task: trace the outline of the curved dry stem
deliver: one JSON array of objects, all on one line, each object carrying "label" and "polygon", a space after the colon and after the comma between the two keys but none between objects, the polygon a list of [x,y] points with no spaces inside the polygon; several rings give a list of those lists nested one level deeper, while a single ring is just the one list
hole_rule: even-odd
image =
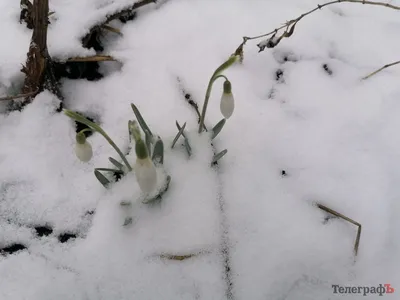
[{"label": "curved dry stem", "polygon": [[385,7],[390,8],[396,10],[400,10],[400,6],[398,6],[387,3],[376,1],[353,0],[336,0],[334,1],[328,2],[321,5],[319,5],[315,8],[305,13],[304,13],[295,19],[293,19],[287,22],[283,25],[277,28],[270,32],[263,34],[251,37],[247,36],[243,37],[243,42],[239,45],[238,49],[242,48],[248,40],[258,39],[260,38],[269,36],[284,28],[287,28],[288,26],[298,22],[303,18],[318,10],[322,9],[324,7],[335,4],[342,3],[354,3]]},{"label": "curved dry stem", "polygon": [[395,65],[400,64],[400,61],[398,61],[388,64],[385,65],[379,69],[373,72],[362,78],[362,80],[365,80],[375,75],[383,70],[387,68]]}]

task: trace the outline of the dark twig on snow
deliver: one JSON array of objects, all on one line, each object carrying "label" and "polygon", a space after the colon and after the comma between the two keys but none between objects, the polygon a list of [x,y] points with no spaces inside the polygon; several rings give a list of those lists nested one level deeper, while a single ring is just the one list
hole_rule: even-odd
[{"label": "dark twig on snow", "polygon": [[141,1],[133,3],[135,4],[130,5],[123,9],[113,13],[107,15],[90,29],[89,33],[86,34],[82,39],[83,46],[87,48],[90,48],[90,44],[93,39],[96,39],[104,25],[105,25],[112,21],[120,18],[130,14],[139,8],[152,3],[156,3],[156,0],[143,0]]},{"label": "dark twig on snow", "polygon": [[[267,43],[260,45],[259,43],[260,52],[264,50],[265,47],[270,48],[274,47],[280,42],[282,38],[290,36],[293,33],[294,27],[300,20],[314,12],[320,10],[324,7],[334,4],[343,3],[353,3],[364,4],[368,5],[385,7],[390,8],[396,10],[400,10],[400,6],[393,5],[389,3],[381,2],[377,1],[355,0],[335,0],[319,5],[315,8],[301,15],[295,19],[288,21],[281,26],[267,33],[260,35],[251,37],[247,36],[243,37],[243,42],[239,46],[236,51],[242,51],[243,47],[247,41],[261,38],[265,37],[272,36],[269,40],[272,44],[267,45]],[[286,28],[285,32],[281,36],[276,38],[275,40],[273,39],[279,30]]]},{"label": "dark twig on snow", "polygon": [[375,75],[383,70],[387,68],[395,65],[400,64],[400,61],[398,61],[388,64],[385,65],[379,69],[373,72],[362,78],[362,80],[365,80]]},{"label": "dark twig on snow", "polygon": [[[189,94],[183,86],[180,78],[178,76],[177,79],[180,89],[184,96],[188,104],[194,109],[196,114],[198,118],[198,123],[200,123],[200,120],[201,116],[197,102],[192,98],[191,94]],[[205,125],[204,126],[205,131],[207,131],[207,129]]]},{"label": "dark twig on snow", "polygon": [[54,93],[58,98],[62,99],[61,93],[58,87],[58,83],[55,79],[53,67],[53,63],[49,55],[47,47],[47,38],[48,16],[49,13],[48,0],[34,0],[32,9],[33,13],[33,32],[25,66],[24,65],[21,71],[26,75],[22,89],[21,94],[29,95],[20,104],[24,105],[31,102],[33,98],[32,96],[43,89],[47,89]]}]

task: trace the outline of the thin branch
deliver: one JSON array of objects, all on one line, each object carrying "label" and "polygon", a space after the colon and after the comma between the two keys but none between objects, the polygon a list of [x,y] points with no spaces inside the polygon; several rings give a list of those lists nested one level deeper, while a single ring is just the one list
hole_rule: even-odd
[{"label": "thin branch", "polygon": [[400,64],[400,61],[398,61],[388,64],[385,65],[379,69],[362,78],[362,80],[365,80],[375,75],[383,70],[387,68],[395,65]]},{"label": "thin branch", "polygon": [[361,224],[339,213],[321,204],[317,203],[317,207],[324,211],[341,218],[357,226],[358,227],[357,234],[354,246],[354,253],[356,257],[358,253],[358,252],[361,234],[361,230],[362,228]]},{"label": "thin branch", "polygon": [[116,59],[111,56],[107,55],[94,55],[96,56],[80,57],[76,57],[70,58],[66,61],[69,62],[93,62],[112,61],[117,61]]},{"label": "thin branch", "polygon": [[37,89],[36,91],[23,94],[20,94],[12,96],[8,96],[0,98],[0,101],[15,100],[13,99],[23,98],[35,95],[38,91]]},{"label": "thin branch", "polygon": [[141,7],[152,3],[156,3],[156,0],[143,0],[139,2],[136,2],[128,7],[118,12],[106,16],[106,20],[101,24],[105,24],[110,22],[124,15],[125,14],[135,10]]},{"label": "thin branch", "polygon": [[243,37],[243,42],[239,45],[238,49],[241,49],[246,43],[249,40],[257,39],[275,34],[280,30],[289,26],[293,24],[297,24],[301,19],[310,14],[318,10],[320,10],[324,7],[334,4],[341,3],[354,3],[371,5],[376,6],[380,6],[390,8],[396,10],[400,10],[400,6],[392,5],[392,4],[375,1],[355,0],[337,0],[329,2],[319,5],[315,8],[305,13],[304,13],[297,18],[289,21],[287,22],[283,25],[277,28],[270,32],[261,35],[250,37],[247,36]]}]

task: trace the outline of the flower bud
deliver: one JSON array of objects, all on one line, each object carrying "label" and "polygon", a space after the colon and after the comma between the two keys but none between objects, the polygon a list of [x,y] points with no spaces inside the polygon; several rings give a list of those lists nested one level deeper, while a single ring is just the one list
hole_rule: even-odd
[{"label": "flower bud", "polygon": [[232,92],[231,83],[227,79],[224,83],[223,88],[223,93],[221,97],[220,108],[221,112],[225,119],[228,119],[233,114],[234,108],[234,98]]},{"label": "flower bud", "polygon": [[76,138],[75,153],[78,158],[79,159],[84,162],[89,162],[93,155],[91,144],[86,141],[86,137],[84,133],[83,132],[79,132],[78,134],[77,132]]},{"label": "flower bud", "polygon": [[139,156],[136,160],[136,165],[135,163],[134,169],[137,181],[141,190],[145,193],[148,194],[152,192],[155,188],[157,183],[157,174],[156,169],[153,163],[149,157],[144,158],[146,159],[140,159]]},{"label": "flower bud", "polygon": [[140,130],[135,121],[130,124],[130,128],[133,136],[135,140],[135,152],[137,157],[135,165],[134,170],[138,184],[143,193],[149,194],[155,189],[157,182],[157,174],[156,169],[151,159],[149,158],[147,146],[141,137]]}]

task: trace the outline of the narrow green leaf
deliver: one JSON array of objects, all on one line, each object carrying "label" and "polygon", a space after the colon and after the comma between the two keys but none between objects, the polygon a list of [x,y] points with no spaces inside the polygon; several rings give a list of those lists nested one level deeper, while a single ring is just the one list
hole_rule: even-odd
[{"label": "narrow green leaf", "polygon": [[184,131],[177,121],[176,120],[176,125],[179,131],[181,131],[182,129],[182,134],[184,138],[184,144],[187,152],[189,156],[190,157],[192,153],[192,150],[188,139],[184,132]]},{"label": "narrow green leaf", "polygon": [[133,104],[131,104],[131,106],[139,124],[144,132],[146,133],[146,131],[150,134],[151,138],[153,135],[151,131],[144,120],[137,107]]},{"label": "narrow green leaf", "polygon": [[214,156],[212,160],[212,163],[210,164],[214,164],[220,159],[228,152],[226,148],[225,150],[223,150],[217,154],[215,155]]},{"label": "narrow green leaf", "polygon": [[164,146],[163,142],[159,136],[154,146],[154,149],[152,158],[153,162],[157,162],[158,163],[163,164],[164,160]]},{"label": "narrow green leaf", "polygon": [[188,138],[185,137],[184,144],[187,152],[189,156],[190,157],[192,153],[192,150],[190,145],[189,142]]},{"label": "narrow green leaf", "polygon": [[120,170],[123,171],[124,167],[124,166],[115,159],[111,157],[109,157],[109,161]]},{"label": "narrow green leaf", "polygon": [[149,158],[151,155],[151,151],[152,137],[148,131],[145,131],[145,141],[148,151]]},{"label": "narrow green leaf", "polygon": [[175,145],[180,136],[182,135],[184,130],[186,126],[186,122],[185,122],[180,130],[179,130],[172,143],[171,147],[172,149]]},{"label": "narrow green leaf", "polygon": [[224,118],[216,124],[213,128],[212,131],[212,135],[211,139],[213,139],[220,133],[226,122],[226,119]]},{"label": "narrow green leaf", "polygon": [[168,189],[172,178],[170,177],[172,176],[168,175],[165,182],[164,186],[157,195],[149,199],[146,199],[142,201],[142,203],[147,204],[148,204],[157,200],[161,200],[162,198],[162,197]]},{"label": "narrow green leaf", "polygon": [[112,173],[123,173],[123,171],[115,169],[105,168],[96,168],[97,171],[114,172]]},{"label": "narrow green leaf", "polygon": [[95,169],[94,172],[94,173],[96,177],[102,185],[106,188],[108,188],[108,187],[110,183],[110,182],[102,173],[97,170],[99,169]]}]

